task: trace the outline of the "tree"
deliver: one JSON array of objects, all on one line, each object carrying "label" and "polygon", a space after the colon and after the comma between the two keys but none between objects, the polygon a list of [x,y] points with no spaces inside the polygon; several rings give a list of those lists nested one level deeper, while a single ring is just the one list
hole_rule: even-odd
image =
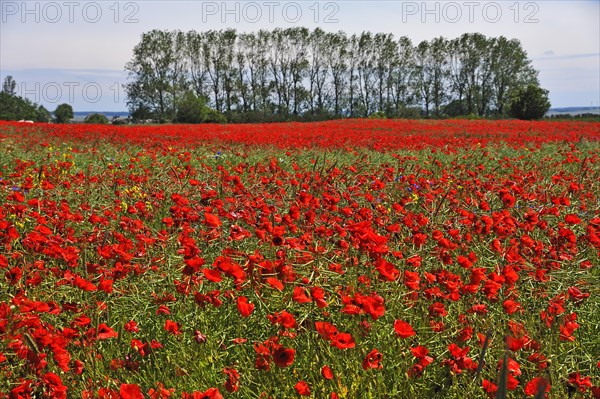
[{"label": "tree", "polygon": [[226,117],[221,113],[213,109],[208,108],[204,122],[209,123],[226,123],[227,121]]},{"label": "tree", "polygon": [[375,74],[376,108],[378,113],[389,113],[391,109],[392,100],[393,72],[399,62],[398,55],[398,45],[392,34],[385,34],[379,33],[374,36],[374,46],[379,50],[375,56],[374,68]]},{"label": "tree", "polygon": [[207,117],[207,112],[206,105],[203,99],[196,96],[193,91],[187,91],[177,105],[176,117],[174,122],[181,123],[195,124],[204,122]]},{"label": "tree", "polygon": [[5,93],[10,94],[8,95],[12,96],[16,95],[16,82],[11,75],[9,75],[5,77],[2,88],[2,92]]},{"label": "tree", "polygon": [[331,72],[331,81],[333,100],[333,114],[337,116],[341,116],[344,102],[344,91],[346,84],[347,71],[348,67],[347,63],[348,57],[348,38],[344,32],[340,32],[336,33],[327,33],[327,47],[331,50],[327,54],[327,62]]},{"label": "tree", "polygon": [[235,98],[233,91],[236,86],[234,82],[236,74],[232,67],[234,56],[234,45],[237,39],[237,32],[233,29],[229,29],[218,31],[209,31],[205,33],[205,38],[202,49],[204,58],[204,62],[213,94],[213,100],[214,106],[218,112],[222,112],[224,107],[227,111],[231,111]]},{"label": "tree", "polygon": [[35,108],[28,100],[15,96],[13,96],[3,90],[0,94],[0,120],[10,120],[33,119],[35,114],[34,112]]},{"label": "tree", "polygon": [[443,37],[439,37],[432,40],[430,47],[431,68],[432,80],[432,92],[431,92],[435,115],[439,117],[441,113],[442,107],[445,102],[449,97],[447,93],[448,77],[450,75],[450,71],[448,67],[448,42]]},{"label": "tree", "polygon": [[135,46],[132,60],[126,64],[125,69],[129,72],[129,76],[133,81],[125,84],[125,90],[127,94],[127,103],[131,114],[142,114],[147,117],[149,112],[151,119],[155,119],[161,122],[166,122],[173,119],[175,111],[174,105],[178,98],[186,89],[187,62],[188,58],[184,52],[186,40],[186,36],[182,32],[176,31],[171,32],[167,31],[153,30],[143,34],[141,42]]},{"label": "tree", "polygon": [[430,110],[433,97],[433,75],[434,77],[431,55],[430,43],[426,41],[422,41],[417,47],[415,53],[416,67],[415,65],[416,77],[414,83],[417,95],[421,100],[424,107],[426,117],[430,117]]},{"label": "tree", "polygon": [[50,119],[50,113],[42,105],[38,105],[25,98],[20,97],[16,95],[16,82],[10,75],[5,78],[0,95],[0,120],[31,120],[37,122],[48,122]]},{"label": "tree", "polygon": [[38,122],[49,122],[51,119],[51,115],[49,111],[43,106],[39,105],[36,110],[36,114],[35,121]]},{"label": "tree", "polygon": [[38,106],[27,99],[15,95],[11,95],[3,91],[0,94],[0,120],[31,120],[37,122],[48,122],[50,118],[48,111],[42,106]]},{"label": "tree", "polygon": [[375,67],[378,51],[377,44],[371,32],[363,32],[358,38],[358,49],[357,53],[358,59],[357,71],[358,77],[357,81],[358,85],[358,94],[360,102],[360,113],[362,117],[367,117],[372,113],[375,107],[374,100],[376,96],[376,82]]},{"label": "tree", "polygon": [[494,46],[491,48],[490,55],[491,63],[493,74],[492,83],[494,91],[494,101],[497,114],[501,115],[504,114],[506,105],[510,99],[508,94],[512,89],[532,83],[538,85],[537,73],[531,65],[531,61],[527,57],[525,50],[521,47],[521,43],[516,39],[509,40],[502,36],[495,40]]},{"label": "tree", "polygon": [[392,90],[391,94],[393,105],[393,109],[389,111],[390,116],[405,116],[408,107],[414,102],[414,94],[411,89],[411,83],[415,76],[415,65],[414,48],[409,38],[405,37],[401,37],[398,41],[396,58],[397,58],[396,64],[392,71]]},{"label": "tree", "polygon": [[71,105],[64,103],[58,106],[54,112],[55,119],[56,123],[68,123],[73,117],[73,109]]},{"label": "tree", "polygon": [[[126,66],[131,81],[126,85],[128,107],[133,118],[166,122],[174,120],[189,120],[178,108],[201,100],[219,116],[238,121],[312,120],[331,117],[365,117],[379,111],[389,117],[411,117],[417,113],[439,117],[448,111],[453,115],[505,115],[511,92],[530,83],[538,84],[537,73],[517,39],[489,38],[479,33],[468,33],[452,40],[439,37],[413,45],[406,36],[396,40],[392,34],[364,32],[347,37],[344,32],[328,33],[318,28],[311,31],[306,28],[295,27],[286,29],[261,30],[254,33],[238,33],[233,29],[186,33],[156,30],[143,34],[131,60]],[[188,95],[191,90],[197,99]],[[199,120],[196,114],[190,120]]]},{"label": "tree", "polygon": [[543,117],[550,107],[550,103],[548,97],[548,91],[535,84],[530,84],[525,87],[520,87],[513,91],[509,105],[509,115],[516,118],[526,120],[539,119]]},{"label": "tree", "polygon": [[84,119],[84,123],[89,124],[108,124],[109,122],[108,118],[105,115],[97,113],[92,113],[94,114],[90,114]]},{"label": "tree", "polygon": [[327,80],[329,70],[327,60],[331,50],[326,40],[328,35],[321,29],[317,28],[309,36],[309,56],[308,76],[309,80],[308,97],[309,108],[312,113],[320,114],[324,112],[326,100],[325,84]]}]

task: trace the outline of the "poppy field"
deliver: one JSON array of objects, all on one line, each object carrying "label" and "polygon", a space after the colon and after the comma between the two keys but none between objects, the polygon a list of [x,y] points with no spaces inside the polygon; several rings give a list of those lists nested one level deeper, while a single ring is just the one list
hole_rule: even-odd
[{"label": "poppy field", "polygon": [[0,123],[0,398],[216,399],[227,398],[600,398],[600,123],[571,122],[348,120],[306,124],[113,126]]}]

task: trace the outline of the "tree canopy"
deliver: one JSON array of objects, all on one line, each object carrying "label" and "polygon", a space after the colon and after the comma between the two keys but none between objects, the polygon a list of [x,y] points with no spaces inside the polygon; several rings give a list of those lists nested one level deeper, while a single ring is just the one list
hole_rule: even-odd
[{"label": "tree canopy", "polygon": [[223,114],[232,121],[308,119],[323,119],[335,117],[367,117],[375,113],[391,117],[413,116],[419,111],[423,116],[440,117],[454,115],[505,116],[513,92],[519,88],[538,84],[537,73],[518,40],[503,37],[489,38],[479,33],[467,33],[455,39],[438,38],[414,44],[406,37],[395,38],[392,34],[366,32],[350,35],[343,32],[326,32],[319,28],[312,30],[296,27],[287,29],[262,30],[254,33],[239,33],[233,29],[189,32],[154,30],[143,34],[125,68],[129,73],[129,81],[125,86],[130,113],[159,121],[183,121],[182,111],[177,108],[189,106],[191,93],[218,114]]},{"label": "tree canopy", "polygon": [[55,119],[56,123],[69,123],[71,119],[72,119],[74,115],[73,113],[73,109],[71,105],[64,103],[57,106],[57,107],[53,114],[54,114]]},{"label": "tree canopy", "polygon": [[548,91],[534,84],[531,84],[514,90],[511,96],[509,106],[509,115],[515,118],[527,120],[539,119],[543,117],[550,107],[550,103],[548,97]]},{"label": "tree canopy", "polygon": [[105,115],[97,113],[93,113],[88,115],[87,115],[85,119],[84,118],[84,123],[91,124],[108,124],[109,122],[108,118]]},{"label": "tree canopy", "polygon": [[4,79],[1,92],[0,93],[0,120],[29,120],[37,122],[48,122],[50,119],[50,114],[43,106],[35,104],[28,99],[20,97],[16,93],[16,82],[10,74]]}]

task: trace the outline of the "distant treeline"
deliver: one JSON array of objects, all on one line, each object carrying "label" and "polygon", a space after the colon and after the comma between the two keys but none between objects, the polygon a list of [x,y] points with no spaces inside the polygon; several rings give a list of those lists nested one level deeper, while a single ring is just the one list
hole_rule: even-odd
[{"label": "distant treeline", "polygon": [[[129,82],[125,85],[130,113],[136,119],[151,119],[161,121],[191,121],[195,118],[214,119],[223,116],[230,121],[316,120],[343,117],[439,117],[465,115],[484,117],[506,115],[512,92],[530,85],[538,85],[537,74],[519,40],[502,37],[489,38],[479,33],[468,33],[451,40],[441,37],[415,44],[407,37],[394,38],[393,34],[365,32],[351,35],[341,32],[326,32],[318,28],[312,31],[305,28],[278,29],[270,31],[263,30],[253,33],[239,33],[232,29],[216,31],[190,32],[154,30],[143,34],[125,68],[129,73]],[[188,112],[197,106],[208,108],[192,118]]]}]

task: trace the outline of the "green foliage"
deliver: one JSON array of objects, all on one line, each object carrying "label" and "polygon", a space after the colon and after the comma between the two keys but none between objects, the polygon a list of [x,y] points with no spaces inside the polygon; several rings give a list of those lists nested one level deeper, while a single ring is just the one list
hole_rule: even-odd
[{"label": "green foliage", "polygon": [[125,125],[129,123],[130,122],[129,119],[126,119],[113,117],[111,124],[116,126],[119,125]]},{"label": "green foliage", "polygon": [[64,103],[58,106],[54,112],[55,119],[56,123],[67,123],[74,117],[73,110],[72,106],[68,104]]},{"label": "green foliage", "polygon": [[182,66],[185,57],[184,34],[179,31],[163,31],[155,29],[142,35],[140,43],[135,46],[133,52],[133,58],[126,64],[125,68],[129,73],[131,81],[124,86],[127,94],[127,103],[132,117],[145,120],[150,119],[163,123],[173,121],[176,113],[176,103],[186,89],[185,75]]},{"label": "green foliage", "polygon": [[204,122],[209,123],[227,123],[227,118],[221,113],[213,109],[208,109],[206,113],[206,117],[204,121]]},{"label": "green foliage", "polygon": [[39,105],[36,110],[36,117],[35,121],[38,122],[49,122],[51,119],[51,113],[44,107],[45,106]]},{"label": "green foliage", "polygon": [[534,84],[530,84],[525,87],[521,87],[513,91],[510,102],[508,114],[512,117],[525,120],[541,119],[551,106],[548,97],[548,91]]},{"label": "green foliage", "polygon": [[5,120],[10,120],[31,119],[34,117],[35,107],[28,100],[15,96],[3,91],[0,94],[0,119]]},{"label": "green foliage", "polygon": [[0,94],[0,120],[31,120],[37,122],[47,122],[49,119],[49,113],[42,105],[38,106],[27,99],[14,95],[9,94],[8,92],[2,91]]},{"label": "green foliage", "polygon": [[10,75],[5,78],[2,87],[2,91],[0,91],[0,120],[31,120],[37,122],[48,122],[50,119],[50,114],[42,105],[38,105],[25,98],[20,97],[16,95],[16,82]]},{"label": "green foliage", "polygon": [[208,111],[205,102],[202,98],[199,98],[192,92],[188,90],[177,104],[177,113],[174,122],[179,123],[184,123],[195,124],[204,122],[207,116]]},{"label": "green foliage", "polygon": [[108,118],[104,115],[102,114],[94,113],[89,115],[85,118],[84,123],[91,124],[108,124],[109,122]]},{"label": "green foliage", "polygon": [[458,117],[462,115],[464,115],[466,108],[467,108],[464,101],[462,100],[455,99],[450,102],[444,106],[444,114],[452,118]]},{"label": "green foliage", "polygon": [[387,119],[387,118],[384,112],[378,111],[380,112],[375,112],[370,115],[369,115],[368,119]]},{"label": "green foliage", "polygon": [[[161,122],[199,123],[199,111],[187,93],[193,93],[230,122],[314,121],[335,118],[366,118],[375,113],[389,118],[426,117],[440,118],[474,114],[483,117],[506,117],[511,91],[532,84],[538,84],[537,74],[519,40],[501,37],[487,37],[480,33],[466,33],[454,39],[439,37],[413,44],[408,37],[395,38],[392,34],[367,32],[349,35],[344,32],[328,33],[318,28],[312,31],[303,26],[252,33],[239,33],[232,29],[182,32],[156,29],[143,34],[125,68],[129,73],[129,81],[125,86],[128,108],[134,119]],[[417,107],[419,114],[411,113]],[[220,116],[209,120],[222,120]]]},{"label": "green foliage", "polygon": [[12,96],[16,95],[16,82],[11,75],[7,75],[3,83],[2,90],[3,93],[6,93]]},{"label": "green foliage", "polygon": [[152,120],[153,118],[153,114],[150,108],[146,106],[142,105],[139,105],[139,106],[132,110],[131,113],[131,117],[135,124],[136,123],[142,123],[146,121],[147,120]]}]

